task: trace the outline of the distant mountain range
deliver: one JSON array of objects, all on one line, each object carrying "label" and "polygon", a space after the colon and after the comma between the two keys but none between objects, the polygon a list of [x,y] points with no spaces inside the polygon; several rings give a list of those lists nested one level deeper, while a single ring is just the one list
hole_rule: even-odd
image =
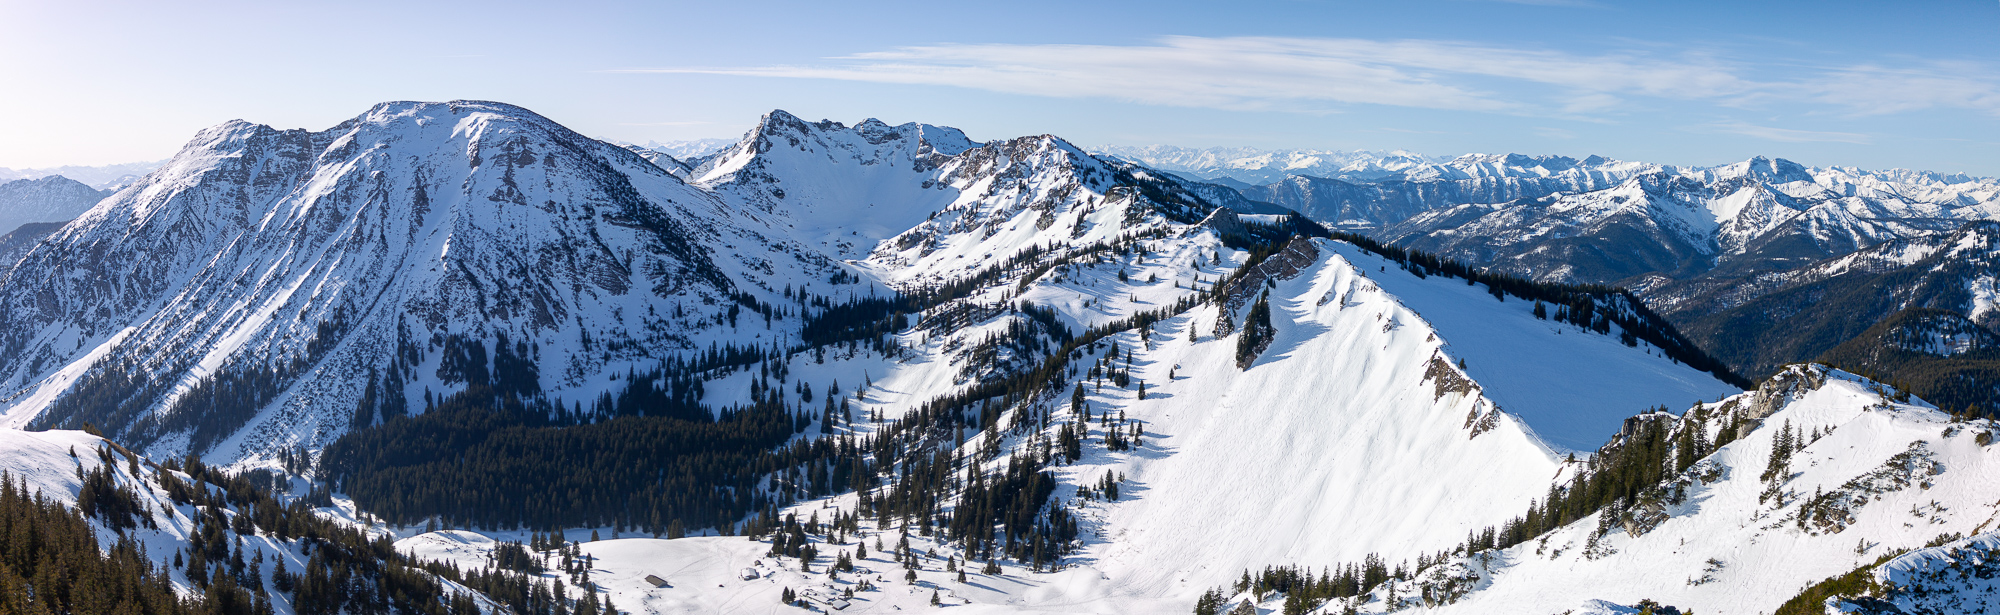
[{"label": "distant mountain range", "polygon": [[[28,515],[104,541],[161,596],[185,596],[216,612],[609,612],[885,612],[947,607],[973,613],[1397,613],[1948,612],[1995,606],[1997,424],[1942,410],[1991,409],[2000,381],[2000,236],[1994,179],[1814,168],[1769,158],[1696,169],[1588,158],[1132,148],[1096,154],[1050,134],[980,142],[944,125],[812,121],[776,109],[729,143],[631,145],[591,139],[531,110],[493,101],[385,102],[321,131],[231,122],[200,131],[174,158],[112,195],[61,177],[22,183],[20,203],[52,203],[0,243],[0,415],[0,469],[65,506],[25,505],[26,492],[0,488],[6,522]],[[72,538],[65,562],[98,547]]]},{"label": "distant mountain range", "polygon": [[[1767,375],[1787,363],[1822,358],[1901,382],[1956,407],[1993,407],[2000,379],[1957,356],[1949,373],[1972,384],[1945,386],[1934,360],[1916,356],[1889,362],[1854,362],[1855,353],[1825,354],[1906,307],[1941,309],[1990,327],[1990,277],[1977,251],[1918,262],[1870,257],[1876,251],[1969,240],[1991,233],[1987,221],[2000,220],[2000,179],[1904,170],[1871,171],[1841,167],[1812,168],[1782,159],[1759,158],[1716,167],[1681,167],[1589,157],[1470,155],[1438,160],[1406,153],[1281,151],[1230,148],[1117,147],[1103,152],[1162,169],[1231,186],[1249,198],[1289,207],[1325,224],[1499,271],[1543,281],[1618,285],[1633,289],[1706,347],[1749,375]],[[1820,302],[1833,287],[1870,289],[1840,302]],[[1861,281],[1855,259],[1870,259],[1871,281]],[[1909,271],[1890,276],[1887,261]]]},{"label": "distant mountain range", "polygon": [[78,166],[74,165],[37,169],[20,169],[0,168],[0,183],[21,179],[37,179],[58,175],[83,183],[97,189],[115,189],[129,184],[162,165],[166,161],[153,161],[95,166]]}]

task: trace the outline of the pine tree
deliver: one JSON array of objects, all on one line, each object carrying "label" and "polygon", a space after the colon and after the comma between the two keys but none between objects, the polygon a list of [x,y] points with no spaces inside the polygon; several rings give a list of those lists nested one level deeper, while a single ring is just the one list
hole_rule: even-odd
[{"label": "pine tree", "polygon": [[1767,461],[1767,467],[1759,479],[1765,481],[1771,481],[1787,473],[1789,459],[1793,452],[1795,444],[1795,435],[1790,420],[1786,419],[1779,434],[1774,439],[1773,447]]}]

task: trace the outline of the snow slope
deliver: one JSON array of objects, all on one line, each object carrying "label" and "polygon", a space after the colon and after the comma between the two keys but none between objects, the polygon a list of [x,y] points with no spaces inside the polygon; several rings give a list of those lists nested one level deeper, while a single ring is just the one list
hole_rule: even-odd
[{"label": "snow slope", "polygon": [[1869,571],[1870,580],[1879,586],[1869,595],[1833,598],[1827,600],[1828,612],[1842,614],[1899,613],[1981,613],[2000,608],[2000,583],[1996,583],[1994,550],[2000,547],[2000,532],[1987,531],[1976,535],[1921,549],[1893,558]]},{"label": "snow slope", "polygon": [[[77,409],[50,422],[94,421],[135,443],[173,454],[192,448],[224,463],[298,446],[317,448],[343,432],[377,373],[404,380],[402,406],[420,405],[425,391],[448,393],[466,385],[442,366],[448,335],[496,346],[503,337],[539,363],[539,388],[554,397],[591,397],[611,384],[603,377],[717,342],[768,345],[785,329],[735,328],[725,316],[734,303],[776,301],[780,288],[843,270],[817,251],[786,243],[777,233],[624,149],[587,139],[526,110],[496,103],[387,103],[325,132],[283,131],[237,121],[204,131],[166,166],[45,240],[1,286],[0,399],[12,424],[35,420],[56,400],[37,391],[91,383],[54,376],[89,356],[94,374],[118,367],[145,376],[120,409]],[[231,415],[174,410],[179,397],[203,381],[277,368],[277,390]]]},{"label": "snow slope", "polygon": [[[1377,266],[1370,278],[1425,319],[1447,341],[1450,354],[1465,360],[1468,375],[1488,388],[1487,395],[1503,409],[1523,417],[1551,446],[1564,451],[1591,451],[1618,429],[1623,419],[1659,406],[1682,409],[1698,401],[1715,401],[1737,389],[1667,358],[1660,350],[1642,342],[1639,348],[1627,348],[1612,336],[1592,334],[1575,325],[1532,317],[1532,302],[1514,298],[1493,306],[1494,297],[1482,286],[1421,280],[1392,262],[1342,242],[1334,250],[1359,267]],[[1612,384],[1616,386],[1577,386],[1581,382]]]},{"label": "snow slope", "polygon": [[[1515,547],[1458,558],[1398,584],[1405,607],[1417,607],[1426,587],[1440,595],[1446,579],[1472,579],[1469,590],[1432,607],[1438,613],[1558,612],[1602,601],[1629,606],[1646,599],[1702,613],[1767,613],[1809,585],[1876,562],[1880,558],[1987,528],[2000,516],[1994,467],[2000,454],[1986,444],[1997,427],[1989,421],[1958,423],[1917,400],[1904,403],[1882,385],[1820,366],[1795,366],[1755,391],[1735,396],[1714,407],[1705,422],[1685,421],[1675,427],[1720,432],[1722,415],[1734,411],[1761,418],[1761,425],[1669,482],[1666,493],[1682,490],[1683,498],[1667,496],[1659,517],[1633,523],[1646,510],[1639,506],[1602,512]],[[1801,435],[1802,447],[1772,481],[1761,480],[1776,438],[1787,425]],[[1938,551],[1915,553],[1882,570],[1901,583]],[[1387,588],[1354,605],[1364,612],[1381,612],[1386,607]],[[1347,606],[1337,601],[1322,608],[1334,613]],[[1985,585],[1975,584],[1965,591],[1983,592]]]},{"label": "snow slope", "polygon": [[[1051,466],[1057,501],[1078,515],[1083,541],[1053,570],[973,574],[962,584],[940,564],[964,549],[910,529],[920,581],[908,584],[873,541],[897,544],[903,529],[861,522],[872,552],[859,571],[836,580],[768,554],[768,543],[714,536],[667,540],[621,536],[587,545],[618,605],[661,612],[774,611],[782,589],[841,590],[874,578],[851,611],[923,608],[932,592],[984,612],[1182,612],[1200,593],[1268,564],[1331,565],[1380,554],[1394,561],[1454,547],[1471,531],[1501,523],[1576,471],[1565,455],[1611,438],[1626,417],[1662,404],[1675,408],[1730,392],[1712,377],[1663,358],[1657,350],[1533,318],[1531,301],[1498,300],[1456,278],[1414,275],[1337,240],[1298,239],[1226,284],[1252,258],[1243,241],[1291,223],[1244,199],[1213,195],[1197,183],[1087,153],[1051,135],[975,144],[956,131],[917,124],[807,122],[775,111],[738,144],[691,168],[577,135],[525,110],[494,103],[388,103],[327,132],[283,131],[238,122],[207,131],[174,162],[48,240],[53,249],[0,289],[0,344],[23,351],[3,356],[10,421],[28,421],[62,405],[65,392],[111,390],[110,367],[143,372],[131,404],[54,418],[128,418],[127,431],[160,452],[207,451],[211,460],[255,468],[277,450],[319,447],[351,426],[358,399],[381,378],[402,378],[405,403],[468,385],[443,363],[468,338],[535,358],[542,392],[576,399],[617,389],[617,374],[719,343],[769,348],[798,342],[805,294],[837,300],[896,290],[944,297],[874,351],[855,343],[771,355],[794,378],[824,392],[840,381],[857,417],[909,418],[927,402],[1018,376],[1047,359],[1059,340],[1157,315],[1161,320],[1081,346],[1041,392],[1007,401],[994,430],[924,433],[902,457],[944,453],[991,470],[1043,452],[1059,429],[1081,423],[1090,435],[1081,457]],[[175,401],[208,379],[270,364],[287,368],[276,393],[235,426],[175,428]],[[521,532],[434,533],[395,527],[405,550],[470,564]],[[759,380],[769,364],[701,372],[711,407],[747,399],[754,387],[792,403],[794,391]],[[1267,288],[1273,336],[1246,359],[1238,346]],[[890,423],[818,424],[797,438],[884,436]],[[856,509],[853,493],[791,505],[800,518]],[[1113,451],[1107,434],[1141,426],[1139,445]],[[1097,495],[1104,479],[1119,484],[1120,498]],[[667,576],[673,588],[644,585],[645,574]],[[821,544],[824,558],[852,546]],[[759,327],[758,305],[777,315]],[[1081,408],[1062,399],[1082,387]],[[1103,370],[1130,372],[1126,386]]]},{"label": "snow slope", "polygon": [[[131,540],[183,595],[199,595],[203,590],[186,576],[186,567],[175,564],[179,558],[200,541],[196,517],[216,513],[226,520],[250,513],[231,507],[219,507],[212,512],[207,507],[176,503],[162,485],[164,475],[192,483],[187,475],[132,455],[101,438],[77,430],[29,431],[0,428],[0,474],[57,503],[75,509],[84,474],[103,467],[109,470],[115,487],[131,489],[152,521],[120,530],[108,526],[102,518],[89,517],[100,548],[108,549],[121,540]],[[308,539],[281,539],[272,532],[253,530],[244,534],[228,533],[228,539],[240,548],[249,571],[243,576],[256,575],[266,586],[253,590],[270,595],[273,612],[283,615],[295,614],[290,593],[276,590],[275,575],[282,568],[295,572],[308,570],[311,550]],[[354,522],[350,510],[319,509],[321,513],[373,535],[387,535]],[[471,593],[469,589],[447,579],[433,577],[449,591]]]},{"label": "snow slope", "polygon": [[[1350,245],[1319,239],[1298,249],[1311,255],[1274,269],[1273,322],[1279,335],[1248,370],[1237,367],[1235,336],[1216,336],[1222,305],[1206,304],[1153,325],[1144,338],[1135,330],[1112,336],[1087,352],[1082,362],[1108,355],[1111,343],[1131,352],[1133,378],[1145,383],[1145,400],[1134,387],[1098,386],[1085,376],[1086,402],[1094,416],[1116,415],[1144,422],[1143,447],[1123,452],[1091,444],[1083,460],[1057,467],[1058,496],[1085,520],[1082,550],[1055,572],[1030,572],[1008,565],[1003,576],[973,574],[963,584],[928,559],[915,586],[876,550],[860,564],[867,572],[831,578],[798,573],[798,562],[766,554],[768,543],[713,536],[668,540],[635,537],[584,545],[602,559],[593,577],[613,588],[619,605],[643,604],[654,613],[780,612],[777,596],[784,589],[817,588],[821,595],[875,579],[878,590],[861,592],[849,610],[874,613],[927,606],[931,591],[968,612],[1180,612],[1207,588],[1233,581],[1245,569],[1277,563],[1324,564],[1433,551],[1461,542],[1469,531],[1501,522],[1567,475],[1563,457],[1535,434],[1566,419],[1615,428],[1634,409],[1607,403],[1544,412],[1537,404],[1550,403],[1525,389],[1548,384],[1497,370],[1500,356],[1483,354],[1509,345],[1594,356],[1642,391],[1676,391],[1691,400],[1722,389],[1709,377],[1598,336],[1543,326],[1463,328],[1464,323],[1531,320],[1525,301],[1497,302],[1483,292],[1460,296],[1461,281],[1388,276]],[[1233,263],[1241,254],[1218,244],[1207,227],[1189,227],[1185,236],[1143,240],[1132,249],[1077,262],[1060,275],[1038,277],[1019,296],[1054,308],[1078,326],[1193,293],[1193,278],[1211,279],[1221,269],[1196,256],[1213,251]],[[996,311],[989,321],[906,335],[918,354],[899,361],[820,362],[801,356],[792,366],[801,381],[870,369],[875,385],[855,412],[880,409],[890,419],[915,403],[958,388],[966,382],[949,377],[965,359],[946,351],[956,341],[988,336],[997,324],[1021,317]],[[1666,403],[1625,397],[1624,382],[1580,377],[1562,384],[1596,400]],[[478,540],[450,536],[415,536],[398,545],[453,557]],[[1010,430],[988,468],[1033,448],[1038,435]],[[827,518],[833,510],[853,510],[853,494],[794,505],[793,512]],[[1081,497],[1106,472],[1125,476],[1118,501]],[[957,547],[911,532],[916,552],[958,555]],[[859,541],[898,541],[897,530],[864,521]],[[1471,362],[1472,381],[1453,366],[1463,345],[1478,357]],[[1127,301],[1108,313],[1089,303],[1104,295],[1126,295]],[[1052,423],[1079,419],[1066,405],[1053,410]],[[1485,357],[1494,356],[1493,381],[1478,380]],[[1494,411],[1497,396],[1518,400],[1505,414]],[[641,582],[648,573],[669,579],[668,589]],[[977,438],[967,438],[962,454],[979,455]],[[857,421],[852,433],[865,436],[877,427]],[[822,554],[852,550],[852,545],[822,545]]]}]

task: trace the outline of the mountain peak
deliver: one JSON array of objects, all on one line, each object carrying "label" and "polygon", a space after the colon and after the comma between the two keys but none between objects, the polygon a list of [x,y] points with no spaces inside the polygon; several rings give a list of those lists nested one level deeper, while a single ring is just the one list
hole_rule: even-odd
[{"label": "mountain peak", "polygon": [[1812,182],[1813,178],[1809,169],[1802,165],[1782,158],[1771,158],[1759,155],[1739,163],[1724,166],[1719,169],[1721,178],[1751,178],[1771,183]]}]

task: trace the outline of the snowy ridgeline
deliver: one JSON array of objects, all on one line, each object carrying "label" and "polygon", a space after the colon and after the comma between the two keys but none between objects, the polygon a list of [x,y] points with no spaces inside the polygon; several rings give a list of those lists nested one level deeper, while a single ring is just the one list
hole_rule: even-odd
[{"label": "snowy ridgeline", "polygon": [[[814,536],[821,556],[807,576],[795,558],[772,557],[770,544],[737,538],[621,539],[583,545],[596,560],[593,578],[623,607],[668,612],[780,607],[776,597],[787,589],[824,597],[867,583],[853,604],[922,607],[931,595],[997,611],[1126,608],[1163,612],[1184,610],[1200,592],[1265,564],[1358,561],[1371,553],[1402,554],[1448,549],[1469,533],[1525,508],[1569,467],[1535,428],[1584,421],[1615,432],[1618,419],[1660,403],[1684,404],[1715,396],[1728,387],[1644,348],[1533,316],[1527,300],[1502,301],[1457,279],[1421,278],[1345,243],[1304,241],[1262,265],[1240,300],[1205,303],[1139,330],[1125,331],[1084,349],[1076,365],[1105,365],[1127,382],[1076,370],[1070,377],[1085,387],[1082,406],[1054,403],[1048,427],[1019,426],[996,440],[966,437],[960,453],[995,468],[1034,450],[1043,437],[1080,423],[1090,431],[1080,459],[1055,467],[1058,499],[1077,515],[1081,548],[1050,571],[1032,572],[1008,561],[993,575],[977,560],[962,583],[941,562],[967,557],[961,546],[911,531],[919,582],[914,586],[874,541],[896,546],[901,533],[862,519],[848,536]],[[1144,240],[1044,271],[1023,289],[1003,283],[969,299],[975,304],[1012,294],[1051,308],[1073,329],[1105,324],[1203,292],[1246,258],[1205,227],[1188,226],[1179,235]],[[972,385],[992,355],[967,351],[1027,316],[1002,309],[902,334],[903,356],[862,353],[797,354],[788,369],[800,381],[869,383],[852,411],[894,421],[925,400]],[[1509,345],[1596,357],[1548,374],[1577,376],[1567,386],[1588,398],[1537,396],[1545,381],[1501,369]],[[473,565],[499,543],[457,531],[407,538],[401,549]],[[1229,323],[1245,323],[1266,286],[1273,335],[1245,370]],[[792,506],[799,519],[830,520],[859,506],[852,494]],[[747,395],[754,372],[737,370],[707,384],[710,396]],[[840,577],[823,576],[837,554],[865,543],[875,551]],[[1122,450],[1106,448],[1110,433],[1140,424],[1138,443]],[[802,435],[871,434],[880,427],[865,420]],[[1528,411],[1565,401],[1587,405],[1545,414]],[[1495,398],[1521,405],[1524,414],[1503,413]],[[526,539],[518,533],[487,532],[494,539]],[[645,580],[650,575],[670,581],[663,589]],[[1000,425],[1022,420],[1017,408]],[[1433,312],[1438,329],[1417,310]]]},{"label": "snowy ridgeline", "polygon": [[[1671,435],[1719,442],[1725,429],[1741,434],[1647,496],[1506,549],[1450,557],[1363,595],[1319,605],[1328,612],[1431,606],[1457,612],[1630,612],[1642,599],[1706,613],[1765,613],[1808,585],[1952,534],[1976,534],[1993,515],[1984,423],[1959,423],[1856,377],[1819,368],[1798,368],[1754,391],[1695,406],[1718,389],[1651,351],[1534,317],[1526,300],[1502,301],[1450,277],[1420,278],[1344,243],[1318,241],[1304,265],[1268,268],[1273,339],[1246,369],[1239,367],[1235,335],[1215,335],[1224,319],[1242,323],[1251,306],[1202,305],[1151,326],[1106,338],[1078,363],[1108,358],[1114,342],[1133,385],[1121,386],[1080,374],[1091,416],[1144,421],[1142,441],[1123,451],[1103,448],[1108,433],[1095,421],[1082,460],[1057,467],[1058,497],[1077,514],[1083,547],[1053,570],[1032,571],[1007,561],[994,571],[941,537],[886,526],[861,518],[852,529],[811,534],[816,561],[772,554],[772,542],[713,536],[667,540],[630,536],[583,543],[593,581],[622,608],[644,612],[792,612],[778,600],[787,591],[814,604],[867,611],[926,608],[932,599],[974,612],[1185,612],[1203,592],[1268,565],[1338,566],[1377,553],[1393,561],[1451,549],[1467,535],[1526,511],[1538,496],[1578,475],[1536,427],[1631,416],[1633,409],[1551,415],[1531,376],[1481,368],[1507,356],[1477,354],[1512,345],[1595,356],[1562,370],[1598,404],[1637,403],[1587,369],[1627,370],[1618,382],[1651,382],[1695,420],[1652,415]],[[1188,238],[1155,241],[1038,279],[1023,293],[1079,324],[1165,301],[1215,274],[1239,256],[1198,231]],[[866,372],[874,379],[855,411],[896,417],[918,401],[959,386],[966,356],[941,350],[989,334],[1022,315],[999,312],[971,327],[907,333],[914,356],[889,359],[797,356],[793,369],[804,380]],[[528,541],[527,532],[437,532],[395,527],[399,550],[472,568],[483,565],[503,540]],[[1042,430],[1009,429],[995,446],[969,437],[961,453],[1000,467],[1012,456],[1032,453]],[[852,494],[796,504],[786,512],[822,525],[859,508]],[[1979,548],[1953,543],[1948,559],[1893,559],[1885,578],[1908,579]],[[67,467],[54,446],[13,442],[9,449],[50,450],[22,458],[22,469]],[[44,490],[75,490],[67,471],[42,471]],[[1053,412],[1051,431],[1080,417],[1066,405]],[[1520,414],[1490,412],[1503,397],[1525,407]],[[722,393],[750,381],[740,374],[711,385]],[[1280,611],[1287,596],[1267,593],[1259,606]],[[1773,464],[1772,448],[1787,438],[1795,449]],[[876,428],[864,421],[843,428],[864,436]],[[1951,600],[1977,599],[1976,584]],[[852,568],[828,573],[845,554]]]},{"label": "snowy ridgeline", "polygon": [[[1496,370],[1485,380],[1480,366],[1503,355],[1467,362],[1471,379],[1452,378],[1453,352],[1480,345],[1450,341],[1454,317],[1421,318],[1412,306],[1453,306],[1481,320],[1496,344],[1566,343],[1568,352],[1600,354],[1569,369],[1645,369],[1672,376],[1672,363],[1649,353],[1592,334],[1534,319],[1525,301],[1500,302],[1474,288],[1446,303],[1421,293],[1466,290],[1461,280],[1415,277],[1345,244],[1327,242],[1312,266],[1276,283],[1271,294],[1276,338],[1247,370],[1238,370],[1233,339],[1212,336],[1221,314],[1208,305],[1156,324],[1144,339],[1134,331],[1108,339],[1133,352],[1132,377],[1147,387],[1085,386],[1091,411],[1145,421],[1143,445],[1123,452],[1090,447],[1082,461],[1058,468],[1060,498],[1080,517],[1085,546],[1055,571],[1031,571],[1008,563],[989,575],[975,558],[964,582],[948,567],[968,566],[962,548],[910,529],[914,584],[896,555],[901,530],[864,520],[848,535],[828,536],[808,574],[797,559],[772,555],[770,542],[718,536],[668,541],[634,537],[585,545],[620,604],[639,604],[658,612],[697,612],[725,608],[786,612],[777,599],[787,589],[880,609],[924,607],[932,595],[975,612],[1184,612],[1203,592],[1270,565],[1341,566],[1377,552],[1394,563],[1453,548],[1470,532],[1504,523],[1589,466],[1565,464],[1533,428],[1593,418],[1585,414],[1501,414],[1483,431],[1475,419],[1495,396],[1513,394],[1535,408],[1527,377]],[[1825,368],[1796,368],[1755,391],[1695,404],[1716,389],[1696,386],[1674,398],[1693,420],[1650,414],[1660,441],[1728,442],[1641,496],[1509,548],[1446,558],[1356,598],[1319,605],[1328,613],[1434,607],[1455,612],[1637,612],[1642,600],[1707,613],[1766,613],[1812,584],[1956,533],[1976,534],[1994,514],[1985,422],[1961,423],[1873,383]],[[948,367],[915,361],[885,365],[863,407],[887,411],[948,380],[922,374]],[[1039,282],[1026,294],[1051,299],[1064,289],[1110,286],[1117,268],[1080,268],[1064,279]],[[793,506],[799,518],[825,521],[859,506],[853,494]],[[481,550],[460,540],[418,535],[401,544],[427,552],[477,558]],[[1243,593],[1227,599],[1279,612],[1288,595]],[[869,549],[854,571],[826,575],[837,554]],[[1011,432],[993,465],[1035,441],[1029,433]],[[1789,432],[1793,450],[1774,465],[1772,450]],[[1587,391],[1597,374],[1584,370],[1570,386]],[[1117,477],[1117,500],[1104,496],[1105,474]],[[1603,387],[1598,403],[1617,403],[1617,387]],[[1621,353],[1645,359],[1633,367],[1615,361]],[[644,581],[649,574],[673,581],[662,589]],[[968,441],[964,454],[977,456],[983,444]],[[1667,391],[1681,379],[1653,377]],[[1507,327],[1514,316],[1537,327]],[[1629,410],[1596,417],[1618,422]],[[1139,261],[1116,266],[1146,272]]]},{"label": "snowy ridgeline", "polygon": [[[1745,433],[1637,501],[1596,514],[1509,548],[1448,557],[1359,596],[1318,605],[1318,612],[1565,612],[1625,615],[1652,603],[1700,613],[1767,613],[1822,580],[1850,574],[1866,580],[1826,606],[1842,613],[1976,612],[2000,605],[1991,577],[1995,544],[1992,423],[1961,423],[1875,384],[1843,373],[1815,367],[1790,370],[1762,388],[1689,413],[1698,419],[1659,417],[1670,441],[1697,430],[1712,442],[1728,427]],[[786,589],[821,600],[836,595],[862,611],[924,608],[934,593],[952,607],[980,613],[1187,612],[1206,580],[1222,586],[1265,563],[1335,565],[1350,551],[1337,543],[1371,548],[1406,539],[1370,540],[1379,525],[1327,510],[1347,495],[1320,491],[1326,472],[1309,464],[1265,477],[1213,456],[1195,459],[1183,436],[1162,425],[1141,454],[1096,456],[1067,475],[1114,468],[1126,476],[1118,501],[1094,500],[1079,507],[1092,530],[1084,553],[1056,572],[1033,572],[1008,564],[991,574],[951,546],[912,530],[904,551],[898,530],[864,522],[859,530],[820,545],[822,556],[802,571],[800,559],[772,555],[769,542],[730,537],[607,540],[582,545],[597,561],[596,577],[620,602],[654,612],[791,612],[777,600]],[[422,555],[478,561],[491,539],[455,532],[414,536],[397,544]],[[822,520],[855,508],[852,495],[801,504],[792,512]],[[1225,611],[1250,602],[1261,612],[1285,612],[1288,595],[1229,594]],[[1237,407],[1203,415],[1209,427],[1233,419],[1260,420]],[[1476,516],[1444,505],[1421,517],[1433,523]],[[827,573],[837,556],[867,550],[850,571]],[[1315,520],[1300,519],[1301,498],[1319,499]],[[1267,462],[1303,461],[1295,450],[1265,456]],[[1161,522],[1174,515],[1190,519],[1185,528]],[[666,588],[645,581],[650,574],[670,581]],[[1361,527],[1351,535],[1324,529]],[[1791,453],[1772,454],[1787,439]]]},{"label": "snowy ridgeline", "polygon": [[[854,531],[816,541],[821,556],[805,574],[796,558],[773,557],[771,542],[724,537],[673,539],[627,538],[583,545],[598,561],[597,581],[613,589],[618,603],[662,612],[785,609],[777,600],[787,589],[879,609],[923,607],[935,591],[944,601],[982,612],[1182,612],[1207,588],[1232,581],[1245,569],[1280,563],[1335,563],[1448,549],[1470,533],[1524,509],[1570,466],[1534,432],[1535,421],[1593,420],[1615,432],[1620,419],[1658,403],[1690,404],[1728,390],[1712,378],[1602,335],[1534,318],[1530,301],[1501,301],[1454,278],[1415,276],[1343,243],[1318,241],[1292,266],[1270,268],[1272,339],[1247,369],[1239,368],[1236,335],[1216,335],[1223,321],[1243,322],[1253,306],[1242,301],[1226,320],[1217,304],[1205,304],[1149,327],[1106,338],[1075,363],[1094,364],[1120,351],[1108,364],[1129,374],[1126,387],[1080,372],[1091,435],[1081,460],[1056,467],[1057,498],[1078,516],[1083,547],[1053,571],[1033,572],[1008,562],[989,575],[975,554],[964,582],[951,570],[968,560],[962,546],[910,529],[916,583],[875,541],[896,550],[902,531],[863,518]],[[1190,293],[1198,278],[1211,283],[1237,255],[1201,231],[1187,238],[1151,241],[1047,273],[1019,294],[1079,324],[1095,324]],[[861,368],[874,378],[854,412],[896,418],[916,403],[960,386],[964,363],[945,348],[994,334],[1017,315],[998,314],[977,327],[912,332],[913,361],[848,363],[801,357],[789,370],[806,381]],[[1479,354],[1511,343],[1592,355],[1565,370],[1603,411],[1579,408],[1539,417],[1499,413],[1489,394],[1512,394],[1524,407],[1548,402],[1525,388],[1542,382],[1498,369],[1504,356]],[[1045,429],[1013,429],[995,443],[967,437],[960,453],[996,468],[1082,417],[1062,403]],[[1487,321],[1505,326],[1460,331],[1489,338],[1485,347],[1468,339],[1470,379],[1457,366],[1449,329],[1436,329],[1416,310],[1458,311],[1439,327]],[[478,557],[483,541],[460,534],[406,538],[405,548],[452,557]],[[858,510],[857,496],[850,494],[793,506],[798,519],[824,521]],[[1112,417],[1144,424],[1138,446],[1110,451],[1104,421]],[[839,553],[855,553],[862,544],[872,550],[854,571],[825,575]],[[710,388],[720,392],[750,387],[748,375]],[[1620,396],[1631,389],[1594,382],[1643,384],[1640,395]],[[858,421],[850,429],[867,436],[877,427]],[[1475,381],[1489,362],[1494,382]],[[654,587],[647,575],[668,579],[670,587]],[[1410,291],[1407,302],[1390,290]]]},{"label": "snowy ridgeline", "polygon": [[[933,600],[978,612],[1184,612],[1211,589],[1276,610],[1303,596],[1232,591],[1246,570],[1384,562],[1402,577],[1316,607],[1332,612],[1436,605],[1473,612],[1625,608],[1645,599],[1705,612],[1766,612],[1807,585],[1948,532],[1976,534],[1993,509],[1979,497],[1984,424],[1952,426],[1919,403],[1885,403],[1870,383],[1812,369],[1745,395],[1613,325],[1388,259],[1342,241],[1296,239],[1253,267],[1242,238],[1264,217],[1238,216],[1188,183],[1091,156],[1051,136],[978,144],[937,126],[807,123],[776,111],[738,145],[672,169],[504,105],[394,103],[324,134],[226,125],[53,241],[111,248],[124,259],[171,256],[121,292],[159,291],[159,304],[93,288],[59,288],[64,304],[104,307],[79,315],[43,307],[0,331],[35,351],[11,360],[11,421],[24,422],[53,407],[108,357],[156,371],[159,401],[134,410],[162,417],[204,377],[283,361],[290,384],[200,447],[194,431],[138,422],[163,458],[193,448],[235,468],[279,468],[292,446],[311,448],[378,417],[354,411],[381,373],[412,407],[467,386],[448,377],[446,334],[516,342],[507,352],[538,358],[540,392],[572,402],[622,390],[621,375],[659,363],[656,349],[757,349],[752,362],[701,369],[702,402],[716,408],[761,397],[829,413],[793,441],[884,438],[932,402],[1050,364],[1050,384],[977,420],[925,427],[884,475],[889,481],[926,458],[950,462],[936,516],[961,509],[969,484],[1046,462],[1053,498],[1037,519],[1076,537],[1060,555],[1033,563],[977,552],[912,518],[863,517],[860,493],[786,501],[784,530],[755,541],[690,527],[694,537],[662,541],[613,526],[567,531],[606,538],[537,558],[591,562],[590,579],[624,609],[655,612],[790,612],[780,596],[861,612],[924,608]],[[1690,443],[1688,469],[1530,541],[1466,556],[1459,547],[1533,509],[1554,489],[1601,476],[1599,444],[1734,440],[1714,451]],[[888,289],[950,293],[888,337],[763,354],[806,338],[800,314]],[[390,527],[401,550],[478,567],[526,531],[432,531]],[[67,476],[68,461],[24,457],[16,473]],[[1763,479],[1773,440],[1808,441]],[[755,489],[792,498],[801,476],[772,474]],[[220,208],[247,191],[265,210],[241,217]],[[326,165],[294,168],[296,150],[329,152]],[[238,239],[188,246],[218,225]],[[304,187],[248,180],[262,172],[299,179]],[[549,260],[517,261],[512,241]],[[1088,334],[1055,364],[1047,353]],[[568,570],[543,573],[547,582],[581,580]],[[1813,555],[1810,565],[1781,564],[1797,551]],[[34,267],[68,267],[52,253]]]}]

